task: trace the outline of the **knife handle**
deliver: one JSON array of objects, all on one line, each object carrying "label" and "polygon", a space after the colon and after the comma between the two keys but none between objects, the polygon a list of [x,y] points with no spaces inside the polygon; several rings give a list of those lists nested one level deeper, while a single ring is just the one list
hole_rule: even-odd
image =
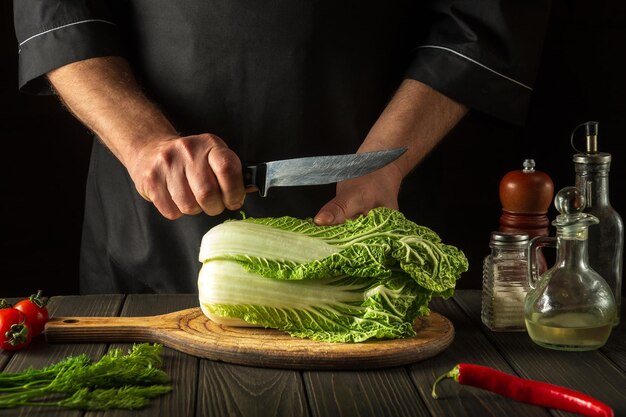
[{"label": "knife handle", "polygon": [[244,164],[243,169],[243,174],[244,184],[246,188],[253,187],[258,188],[259,194],[263,197],[267,197],[267,191],[265,182],[266,180],[266,164]]}]

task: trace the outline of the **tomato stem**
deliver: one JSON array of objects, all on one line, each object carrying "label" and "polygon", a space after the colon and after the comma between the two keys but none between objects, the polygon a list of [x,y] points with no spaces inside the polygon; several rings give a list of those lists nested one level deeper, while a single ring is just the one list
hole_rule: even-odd
[{"label": "tomato stem", "polygon": [[42,297],[43,292],[42,290],[38,290],[37,294],[32,294],[29,298],[30,301],[37,306],[41,308],[45,307],[47,304],[47,299]]},{"label": "tomato stem", "polygon": [[28,334],[29,330],[27,326],[23,323],[16,323],[11,325],[10,329],[5,334],[7,340],[12,346],[16,346],[20,344],[25,343],[28,339]]}]

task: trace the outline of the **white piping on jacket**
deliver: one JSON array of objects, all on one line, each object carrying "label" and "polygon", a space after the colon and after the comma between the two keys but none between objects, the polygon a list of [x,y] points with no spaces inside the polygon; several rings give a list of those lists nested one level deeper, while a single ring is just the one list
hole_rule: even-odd
[{"label": "white piping on jacket", "polygon": [[26,43],[35,38],[57,30],[65,28],[71,26],[86,23],[91,23],[96,22],[108,24],[115,25],[115,23],[109,21],[98,19],[88,19],[67,24],[54,28],[41,32],[31,36],[20,43],[19,44],[19,49],[18,53],[21,52],[21,47]]},{"label": "white piping on jacket", "polygon": [[452,49],[445,47],[434,45],[424,45],[417,47],[417,49],[426,48],[441,49],[455,54],[483,68],[503,78],[531,91],[533,90],[531,86],[526,85],[495,70],[475,60]]}]

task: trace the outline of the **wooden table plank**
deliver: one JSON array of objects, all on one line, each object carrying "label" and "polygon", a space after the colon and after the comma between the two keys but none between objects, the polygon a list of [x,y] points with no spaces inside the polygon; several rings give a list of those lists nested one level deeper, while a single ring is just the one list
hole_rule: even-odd
[{"label": "wooden table plank", "polygon": [[1,351],[0,352],[0,371],[2,371],[5,367],[9,361],[12,355],[12,352],[3,350]]},{"label": "wooden table plank", "polygon": [[[520,333],[494,332],[489,331],[485,326],[481,326],[482,331],[498,349],[517,373],[524,378],[539,380],[563,386],[583,392],[609,404],[614,410],[616,416],[626,416],[626,375],[613,361],[608,358],[599,350],[584,352],[567,352],[548,349],[537,345],[528,337],[520,337]],[[455,297],[464,310],[476,323],[480,323],[480,291],[463,291]],[[553,415],[569,416],[574,414],[557,411],[553,411]]]},{"label": "wooden table plank", "polygon": [[358,416],[363,417],[370,416],[374,417],[397,416],[428,417],[430,415],[423,405],[417,393],[405,368],[397,367],[383,370],[355,371],[308,371],[304,373],[304,377],[311,406],[312,415],[317,417],[336,416]]},{"label": "wooden table plank", "polygon": [[277,417],[283,416],[296,417],[309,415],[305,391],[301,376],[298,371],[243,366],[201,359],[197,378],[198,382],[196,409],[196,415],[200,417],[245,416],[260,416],[269,415]]},{"label": "wooden table plank", "polygon": [[611,335],[605,346],[601,348],[602,352],[620,367],[622,371],[626,372],[626,301],[626,297],[622,297],[621,319],[619,325],[613,328]]},{"label": "wooden table plank", "polygon": [[[197,376],[199,359],[165,347],[162,354],[164,369],[170,377],[173,385],[173,392],[156,399],[148,406],[140,410],[109,410],[105,412],[87,412],[84,417],[140,416],[163,417],[180,416],[193,416],[195,412],[197,385]],[[198,306],[197,296],[191,295],[127,295],[120,316],[130,317],[135,316],[146,316],[162,314]],[[118,343],[110,345],[109,349],[118,348],[127,351],[132,348],[132,343]]]},{"label": "wooden table plank", "polygon": [[464,416],[468,417],[483,416],[550,416],[549,412],[543,408],[513,401],[496,394],[475,388],[460,385],[450,380],[441,382],[437,389],[439,399],[435,400],[431,395],[432,384],[438,376],[447,372],[459,363],[472,363],[492,367],[508,373],[515,374],[513,370],[485,336],[480,331],[476,323],[472,321],[452,299],[444,301],[438,299],[431,302],[431,308],[447,317],[452,321],[455,328],[455,338],[451,346],[445,351],[429,360],[412,365],[410,372],[419,394],[425,403],[432,416]]},{"label": "wooden table plank", "polygon": [[309,415],[306,399],[306,395],[300,374],[296,371],[248,367],[205,360],[201,360],[199,379],[198,402],[196,416],[261,416],[266,415],[277,416],[291,416],[296,417]]},{"label": "wooden table plank", "polygon": [[[59,361],[68,356],[74,356],[85,353],[95,360],[99,359],[104,353],[106,348],[106,344],[47,344],[44,339],[38,336],[27,349],[15,352],[2,372],[20,372],[30,367],[38,369]],[[102,296],[72,296],[52,297],[49,302],[48,307],[51,316],[67,316],[71,315],[90,316],[117,316],[121,308],[124,296],[120,295]],[[20,407],[20,408],[0,410],[0,417],[37,416],[64,417],[76,417],[84,415],[82,411],[39,407]]]}]

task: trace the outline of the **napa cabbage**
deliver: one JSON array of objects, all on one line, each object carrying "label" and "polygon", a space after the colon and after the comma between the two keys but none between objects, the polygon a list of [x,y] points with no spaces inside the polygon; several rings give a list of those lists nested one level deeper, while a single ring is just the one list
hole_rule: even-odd
[{"label": "napa cabbage", "polygon": [[462,251],[451,245],[444,244],[433,230],[410,221],[400,211],[378,207],[365,215],[336,226],[316,226],[312,220],[289,217],[245,218],[241,220],[229,220],[210,229],[203,237],[198,258],[203,264],[198,277],[199,300],[203,312],[212,320],[229,325],[258,326],[282,330],[294,336],[329,342],[360,342],[371,339],[408,337],[415,334],[413,324],[416,318],[428,314],[428,305],[432,297],[450,298],[460,275],[468,269],[468,262]]}]

